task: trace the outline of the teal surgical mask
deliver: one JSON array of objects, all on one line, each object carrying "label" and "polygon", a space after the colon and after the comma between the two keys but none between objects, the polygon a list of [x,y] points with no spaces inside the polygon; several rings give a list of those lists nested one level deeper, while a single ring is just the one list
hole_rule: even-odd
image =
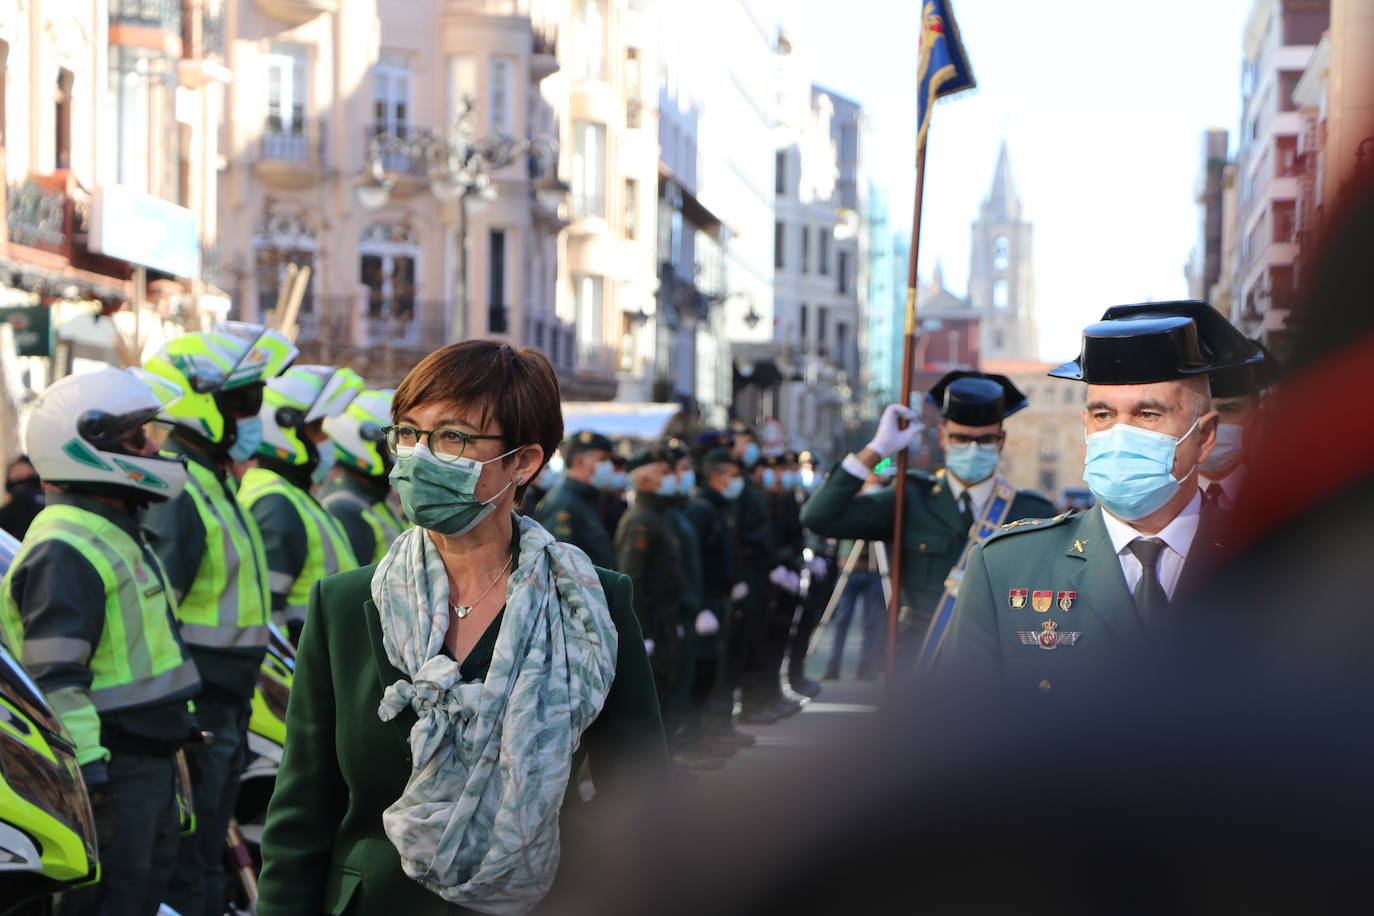
[{"label": "teal surgical mask", "polygon": [[696,478],[694,470],[688,470],[679,473],[680,482],[679,487],[680,495],[687,496],[691,495],[696,485]]},{"label": "teal surgical mask", "polygon": [[254,456],[258,447],[262,443],[263,433],[262,422],[259,416],[236,420],[236,438],[233,444],[228,448],[228,456],[231,461],[238,463],[247,461]]},{"label": "teal surgical mask", "polygon": [[[1196,421],[1183,436],[1177,438],[1126,424],[1118,424],[1109,429],[1086,436],[1087,448],[1084,478],[1096,500],[1115,516],[1128,522],[1145,518],[1164,506],[1178,493],[1182,481],[1173,477],[1172,472],[1177,446],[1197,429]],[[1197,471],[1196,465],[1183,480]]]},{"label": "teal surgical mask", "polygon": [[452,462],[439,462],[424,444],[419,444],[412,455],[398,459],[389,477],[398,494],[406,517],[416,526],[451,537],[459,537],[470,531],[493,511],[495,500],[515,483],[512,479],[487,501],[477,501],[474,492],[485,465],[501,460],[519,451],[518,447],[485,462],[465,457]]},{"label": "teal surgical mask", "polygon": [[974,484],[986,479],[994,473],[1000,460],[999,448],[996,444],[985,445],[973,442],[951,445],[946,450],[945,467],[965,483]]},{"label": "teal surgical mask", "polygon": [[590,481],[591,485],[600,489],[611,489],[616,483],[616,474],[614,466],[610,460],[596,462]]},{"label": "teal surgical mask", "polygon": [[657,494],[664,497],[674,497],[680,494],[680,482],[677,476],[673,474],[666,474],[661,479],[657,490]]},{"label": "teal surgical mask", "polygon": [[334,445],[331,439],[315,445],[319,459],[311,474],[312,483],[319,484],[325,482],[334,466],[336,457]]}]

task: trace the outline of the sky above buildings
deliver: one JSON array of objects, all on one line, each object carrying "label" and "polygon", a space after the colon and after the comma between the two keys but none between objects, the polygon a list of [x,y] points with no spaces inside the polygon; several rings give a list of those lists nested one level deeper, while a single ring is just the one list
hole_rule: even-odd
[{"label": "sky above buildings", "polygon": [[[1225,127],[1234,138],[1240,105],[1241,41],[1251,0],[1155,0],[1149,4],[1074,0],[955,0],[954,9],[978,83],[976,93],[937,105],[929,137],[920,263],[923,280],[940,260],[946,286],[962,296],[967,290],[970,225],[991,183],[999,142],[1007,139],[1015,183],[1034,228],[1034,269],[1042,358],[1060,362],[1077,354],[1080,329],[1113,303],[1186,297],[1185,265],[1198,237],[1198,212],[1193,196],[1201,161],[1202,133],[1209,127]],[[798,53],[806,55],[817,82],[863,103],[870,123],[867,165],[875,182],[889,193],[893,217],[909,226],[914,184],[915,72],[919,0],[781,0],[778,11]]]}]

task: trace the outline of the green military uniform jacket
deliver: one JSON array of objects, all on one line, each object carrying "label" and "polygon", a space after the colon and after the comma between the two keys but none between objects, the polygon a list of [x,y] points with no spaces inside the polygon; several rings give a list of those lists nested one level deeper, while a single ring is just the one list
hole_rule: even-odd
[{"label": "green military uniform jacket", "polygon": [[[375,565],[322,579],[313,589],[298,653],[287,720],[287,742],[263,837],[264,864],[257,912],[262,916],[312,916],[347,913],[351,916],[424,916],[470,912],[449,904],[405,875],[395,848],[383,831],[381,813],[401,795],[410,774],[409,733],[417,718],[409,707],[386,723],[376,715],[385,688],[405,677],[387,658],[370,584]],[[585,732],[574,759],[561,820],[564,863],[577,858],[579,838],[577,824],[598,805],[581,805],[574,777],[585,759],[591,766],[599,797],[611,798],[637,784],[647,766],[650,776],[667,780],[666,745],[653,680],[634,609],[629,578],[600,568],[598,572],[619,637],[615,678],[599,716]],[[460,666],[464,681],[484,678],[501,624],[498,616]]]},{"label": "green military uniform jacket", "polygon": [[[355,557],[360,564],[380,562],[394,540],[409,524],[386,502],[391,489],[388,479],[383,478],[378,482],[363,479],[353,472],[344,467],[319,501],[338,520],[346,535]],[[380,544],[373,525],[368,516],[370,511],[388,540]]]},{"label": "green military uniform jacket", "polygon": [[614,549],[611,536],[604,524],[600,504],[600,490],[586,483],[571,479],[566,479],[540,500],[533,517],[558,540],[574,544],[586,553],[594,565],[609,569],[615,566]]},{"label": "green military uniform jacket", "polygon": [[668,500],[655,494],[637,493],[634,503],[621,519],[615,538],[617,568],[632,580],[634,592],[634,608],[645,638],[654,642],[652,666],[661,688],[666,688],[676,671],[677,628],[681,618],[683,563],[681,544],[673,525],[666,512]]},{"label": "green military uniform jacket", "polygon": [[[990,688],[1002,685],[1017,693],[1087,689],[1087,683],[1107,670],[1122,653],[1139,649],[1161,634],[1141,619],[1102,516],[1099,505],[1081,513],[1012,523],[988,539],[972,553],[960,590],[952,625],[937,664],[937,672],[967,683]],[[1191,593],[1224,549],[1217,539],[1220,515],[1203,512],[1172,604]]]},{"label": "green military uniform jacket", "polygon": [[[919,471],[908,471],[902,603],[914,612],[913,624],[923,633],[945,588],[945,578],[959,560],[968,536],[968,528],[941,470],[934,475]],[[895,491],[892,487],[860,494],[864,481],[837,465],[802,508],[802,525],[825,537],[888,542],[892,540]],[[1029,518],[1048,518],[1056,513],[1052,504],[1038,493],[1019,490],[1008,512],[1007,521]]]}]

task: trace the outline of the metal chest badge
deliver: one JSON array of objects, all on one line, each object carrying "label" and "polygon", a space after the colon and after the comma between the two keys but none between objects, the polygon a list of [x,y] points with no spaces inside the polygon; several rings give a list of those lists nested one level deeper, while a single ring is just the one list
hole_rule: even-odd
[{"label": "metal chest badge", "polygon": [[1056,596],[1058,607],[1062,610],[1067,612],[1071,610],[1077,597],[1077,591],[1059,591]]},{"label": "metal chest badge", "polygon": [[1009,606],[1014,610],[1018,610],[1022,609],[1026,606],[1029,589],[1013,589],[1009,590],[1008,597]]},{"label": "metal chest badge", "polygon": [[1040,613],[1044,613],[1049,611],[1051,607],[1054,595],[1052,591],[1041,590],[1033,591],[1032,598],[1032,606],[1035,611]]},{"label": "metal chest badge", "polygon": [[1082,633],[1068,631],[1060,632],[1057,624],[1053,619],[1042,622],[1041,627],[1041,632],[1037,633],[1030,631],[1019,631],[1018,635],[1023,645],[1032,646],[1037,646],[1042,649],[1051,651],[1061,646],[1074,646]]}]

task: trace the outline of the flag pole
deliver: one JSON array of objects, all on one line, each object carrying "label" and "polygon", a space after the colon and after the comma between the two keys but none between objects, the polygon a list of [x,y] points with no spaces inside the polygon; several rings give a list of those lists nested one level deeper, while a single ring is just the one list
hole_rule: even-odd
[{"label": "flag pole", "polygon": [[[913,223],[909,257],[900,398],[899,403],[910,406],[914,375],[917,326],[918,259],[925,171],[926,143],[921,142],[917,152]],[[889,686],[895,685],[898,622],[901,604],[903,576],[907,478],[909,450],[903,449],[896,455],[896,480],[891,565],[891,594],[888,606],[886,675]]]}]

